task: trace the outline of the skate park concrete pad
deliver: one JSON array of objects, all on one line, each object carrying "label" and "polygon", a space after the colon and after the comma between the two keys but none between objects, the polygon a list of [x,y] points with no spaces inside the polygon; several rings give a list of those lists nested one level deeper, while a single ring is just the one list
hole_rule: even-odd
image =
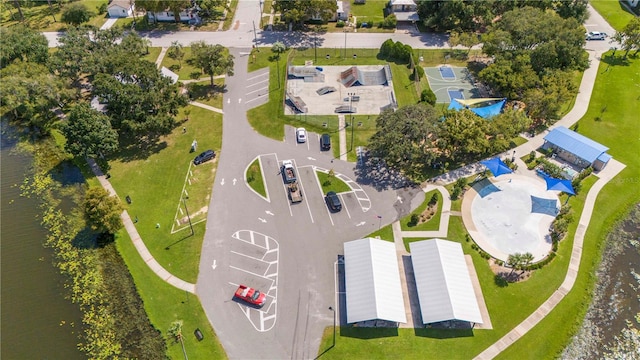
[{"label": "skate park concrete pad", "polygon": [[[391,78],[386,85],[374,85],[345,87],[340,80],[340,73],[353,67],[349,64],[344,66],[321,66],[324,81],[312,82],[307,82],[302,78],[288,78],[286,85],[288,94],[300,98],[306,106],[308,115],[338,115],[334,110],[340,106],[352,107],[356,111],[352,114],[376,115],[381,113],[381,108],[396,101]],[[369,65],[365,66],[357,66],[358,70],[372,72],[381,70],[384,65]],[[320,96],[316,91],[325,86],[335,87],[337,91]],[[285,115],[292,115],[297,114],[292,106],[285,106]],[[359,101],[351,102],[345,99],[351,95],[359,96]]]}]

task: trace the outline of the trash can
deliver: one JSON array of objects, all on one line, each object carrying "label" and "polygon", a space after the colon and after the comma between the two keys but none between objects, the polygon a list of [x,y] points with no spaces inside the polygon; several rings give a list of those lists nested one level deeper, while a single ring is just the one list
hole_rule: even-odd
[{"label": "trash can", "polygon": [[130,204],[132,203],[132,201],[129,195],[127,195],[126,198],[125,197],[127,203]]},{"label": "trash can", "polygon": [[194,332],[194,334],[198,341],[202,341],[204,338],[203,334],[202,333],[198,327]]}]

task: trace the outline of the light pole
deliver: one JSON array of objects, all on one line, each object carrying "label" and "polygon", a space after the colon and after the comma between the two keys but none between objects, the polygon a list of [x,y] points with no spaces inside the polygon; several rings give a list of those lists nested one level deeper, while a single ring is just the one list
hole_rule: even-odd
[{"label": "light pole", "polygon": [[336,313],[335,309],[331,306],[330,305],[328,309],[332,311],[333,313],[333,342],[332,347],[335,347],[336,341]]},{"label": "light pole", "polygon": [[346,60],[346,54],[347,38],[347,30],[345,27],[344,32],[345,36],[344,51],[344,57]]}]

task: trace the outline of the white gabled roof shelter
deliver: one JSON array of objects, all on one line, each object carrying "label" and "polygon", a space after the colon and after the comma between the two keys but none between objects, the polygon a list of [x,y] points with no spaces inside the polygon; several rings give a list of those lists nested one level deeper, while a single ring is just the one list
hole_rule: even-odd
[{"label": "white gabled roof shelter", "polygon": [[394,243],[371,238],[365,238],[344,243],[345,280],[346,290],[347,323],[353,323],[370,320],[384,320],[399,323],[406,323],[406,314],[400,280],[397,256]]},{"label": "white gabled roof shelter", "polygon": [[423,323],[426,324],[450,320],[458,320],[481,324],[483,323],[482,317],[460,243],[439,239],[410,242],[410,251]]}]

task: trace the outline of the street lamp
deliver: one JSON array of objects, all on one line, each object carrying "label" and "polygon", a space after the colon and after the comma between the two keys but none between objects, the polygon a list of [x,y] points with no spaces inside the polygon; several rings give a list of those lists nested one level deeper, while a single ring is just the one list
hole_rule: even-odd
[{"label": "street lamp", "polygon": [[347,42],[347,30],[345,27],[344,32],[345,36],[344,51],[344,57],[346,60],[346,56],[347,48],[346,50]]},{"label": "street lamp", "polygon": [[332,311],[333,313],[333,342],[332,347],[335,347],[336,341],[336,313],[335,309],[331,306],[330,305],[328,309]]}]

